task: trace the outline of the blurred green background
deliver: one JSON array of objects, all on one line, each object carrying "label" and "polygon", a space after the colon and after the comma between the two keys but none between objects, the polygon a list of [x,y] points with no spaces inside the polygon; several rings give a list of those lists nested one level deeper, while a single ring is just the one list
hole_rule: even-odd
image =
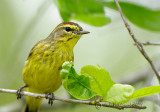
[{"label": "blurred green background", "polygon": [[[90,64],[91,65],[100,65],[108,70],[113,80],[117,81],[126,76],[142,69],[148,68],[149,65],[134,44],[128,33],[118,12],[116,11],[112,1],[110,3],[108,0],[101,2],[94,0],[45,0],[0,0],[0,88],[17,89],[24,85],[22,77],[22,70],[26,59],[31,48],[40,40],[46,38],[55,27],[64,20],[65,21],[73,21],[79,24],[86,30],[92,32],[88,35],[83,36],[74,48],[75,64],[76,71],[79,71],[82,66]],[[133,30],[136,37],[141,41],[160,41],[160,0],[126,0],[130,3],[135,3],[140,5],[128,5],[124,3],[122,8],[130,22],[131,27]],[[46,99],[41,106],[40,112],[82,112],[120,112],[117,110],[103,107],[98,110],[93,106],[83,105],[75,104],[77,105],[56,101],[54,106],[50,107],[47,103]],[[18,112],[24,110],[25,104],[25,97],[18,101],[15,94],[8,94],[0,93],[0,112]],[[126,109],[120,111],[127,112],[155,112],[160,109],[160,107],[153,101],[144,100],[142,104],[149,107],[145,110]],[[145,49],[152,60],[157,60],[160,55],[160,46],[147,46]],[[56,96],[63,97],[71,97],[62,86],[55,94]],[[141,80],[132,85],[138,89],[146,86],[147,80]],[[152,77],[150,77],[150,85],[157,85],[152,71],[151,73]],[[141,5],[148,8],[139,8]],[[94,1],[94,4],[88,4],[93,1]],[[75,1],[77,5],[73,5]],[[129,103],[136,102],[137,101],[133,101]],[[104,6],[100,5],[104,3]]]}]

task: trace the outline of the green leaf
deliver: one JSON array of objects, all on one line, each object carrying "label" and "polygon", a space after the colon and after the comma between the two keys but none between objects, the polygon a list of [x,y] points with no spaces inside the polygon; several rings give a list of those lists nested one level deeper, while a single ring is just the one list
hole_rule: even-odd
[{"label": "green leaf", "polygon": [[101,67],[99,67],[92,65],[88,65],[81,68],[81,74],[85,74],[85,75],[90,77],[91,90],[97,94],[97,95],[102,96],[102,98],[106,96],[107,94],[107,92],[113,84],[115,84],[111,79],[108,72],[107,71],[107,70]]},{"label": "green leaf", "polygon": [[[63,79],[63,85],[68,92],[74,97],[78,99],[81,99],[86,100],[91,98],[96,95],[94,92],[92,92],[90,88],[91,88],[89,80],[89,77],[85,77],[87,76],[77,74],[75,70],[72,62],[65,62],[62,66],[61,76]],[[67,71],[69,72],[66,72]]]},{"label": "green leaf", "polygon": [[118,84],[114,84],[107,93],[107,96],[102,100],[105,101],[106,101],[113,104],[122,104],[127,102],[132,98],[130,98],[133,94],[135,89],[134,88],[134,87],[130,85]]},{"label": "green leaf", "polygon": [[[149,30],[156,31],[160,31],[160,10],[156,10],[150,9],[146,7],[131,3],[130,3],[119,1],[119,3],[124,14],[132,23],[142,28]],[[110,1],[111,2],[107,1],[99,1],[101,4],[107,7],[111,8],[115,10],[118,10],[114,2]]]},{"label": "green leaf", "polygon": [[134,93],[131,98],[132,99],[138,98],[151,95],[156,93],[160,93],[160,86],[152,86],[150,87],[146,87],[138,90],[134,92]]},{"label": "green leaf", "polygon": [[95,15],[91,14],[93,15],[79,15],[74,17],[74,19],[82,21],[94,26],[98,26],[96,27],[101,26],[102,26],[106,24],[110,23],[110,19],[103,15]]},{"label": "green leaf", "polygon": [[59,9],[61,17],[62,17],[63,21],[70,21],[70,19],[75,19],[89,24],[95,26],[102,26],[107,24],[110,23],[110,19],[107,17],[105,15],[104,9],[102,5],[100,4],[95,0],[72,0],[66,1],[68,0],[57,0],[56,3]]}]

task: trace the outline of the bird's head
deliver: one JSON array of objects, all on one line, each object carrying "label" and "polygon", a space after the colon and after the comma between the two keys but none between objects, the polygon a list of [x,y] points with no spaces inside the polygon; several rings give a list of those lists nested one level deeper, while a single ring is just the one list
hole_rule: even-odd
[{"label": "bird's head", "polygon": [[84,31],[81,26],[80,27],[77,23],[71,22],[63,22],[57,26],[52,32],[49,37],[50,37],[57,41],[58,42],[62,42],[72,44],[76,44],[79,39],[83,34],[87,34],[89,33],[88,31]]}]

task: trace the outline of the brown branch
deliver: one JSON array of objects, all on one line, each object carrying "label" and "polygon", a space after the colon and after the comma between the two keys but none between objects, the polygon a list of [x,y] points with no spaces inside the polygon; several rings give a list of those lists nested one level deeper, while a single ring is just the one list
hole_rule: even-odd
[{"label": "brown branch", "polygon": [[147,41],[149,42],[141,42],[142,44],[146,46],[147,45],[159,46],[160,44],[160,42],[151,42]]},{"label": "brown branch", "polygon": [[123,21],[129,33],[134,41],[136,46],[137,46],[138,49],[145,58],[149,63],[154,72],[160,82],[160,76],[153,63],[152,60],[151,60],[146,52],[143,47],[143,44],[137,40],[130,27],[130,26],[127,21],[123,13],[117,0],[114,0],[119,11]]},{"label": "brown branch", "polygon": [[[110,104],[106,102],[92,103],[91,101],[85,100],[68,99],[64,98],[58,97],[57,98],[56,95],[54,100],[56,100],[72,103],[85,104],[89,105],[100,106],[113,108],[121,110],[127,108],[143,109],[146,109],[146,106],[140,106],[136,104],[128,105],[118,105]],[[46,98],[46,95],[44,94],[39,94],[37,93],[25,92],[23,90],[21,94],[27,96],[29,96],[37,98]],[[7,93],[9,93],[16,94],[17,90],[6,89],[0,88],[0,92]],[[53,98],[50,96],[48,96],[48,98]]]}]

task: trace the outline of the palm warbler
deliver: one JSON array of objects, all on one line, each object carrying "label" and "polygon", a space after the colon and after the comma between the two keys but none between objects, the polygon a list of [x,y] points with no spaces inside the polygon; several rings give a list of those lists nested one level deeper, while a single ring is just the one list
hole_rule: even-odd
[{"label": "palm warbler", "polygon": [[[25,86],[20,88],[17,92],[17,98],[21,97],[20,96],[20,91],[25,87],[27,87],[27,91],[29,92],[45,94],[51,93],[55,91],[61,86],[62,82],[62,80],[60,76],[60,72],[62,64],[66,61],[73,61],[74,58],[73,53],[73,48],[77,42],[83,34],[87,34],[90,32],[86,31],[83,31],[82,27],[77,24],[73,22],[64,22],[60,24],[51,32],[51,33],[48,37],[43,40],[39,41],[31,50],[28,57],[27,61],[25,62],[25,66],[23,70],[23,79],[26,85]],[[35,98],[27,96],[27,105],[25,111],[26,112],[37,112],[40,105],[42,101],[42,98]]]}]

